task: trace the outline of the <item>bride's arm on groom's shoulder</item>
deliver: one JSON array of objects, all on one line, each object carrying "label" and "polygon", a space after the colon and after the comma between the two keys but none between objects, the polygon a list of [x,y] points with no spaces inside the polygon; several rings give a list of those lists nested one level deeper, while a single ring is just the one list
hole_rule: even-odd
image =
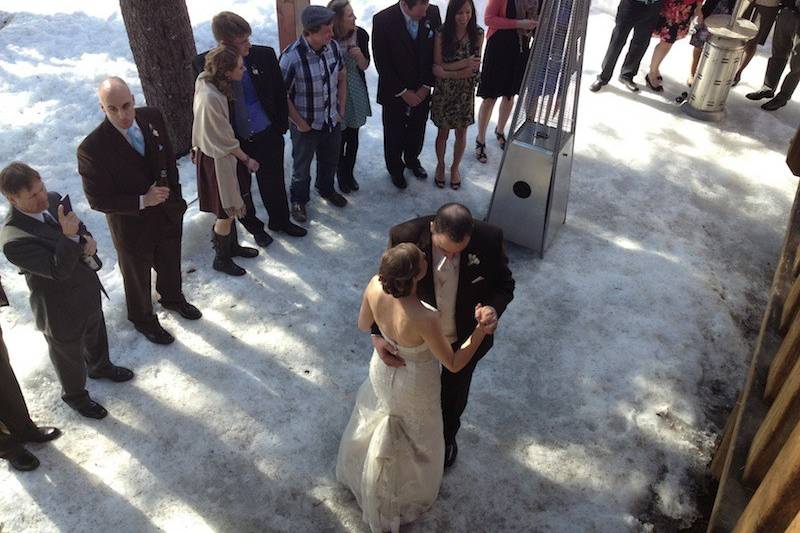
[{"label": "bride's arm on groom's shoulder", "polygon": [[487,332],[478,324],[470,336],[457,351],[453,352],[452,348],[445,337],[442,329],[441,322],[437,314],[431,312],[431,319],[423,321],[420,325],[420,333],[431,351],[450,372],[456,373],[466,366],[471,360],[485,337]]}]

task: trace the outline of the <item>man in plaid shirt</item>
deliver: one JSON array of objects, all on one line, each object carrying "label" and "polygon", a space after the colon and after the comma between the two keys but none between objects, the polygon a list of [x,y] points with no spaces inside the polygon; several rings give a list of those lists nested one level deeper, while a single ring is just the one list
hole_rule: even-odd
[{"label": "man in plaid shirt", "polygon": [[293,123],[291,128],[293,171],[290,193],[292,216],[298,223],[307,221],[306,204],[309,200],[310,178],[310,168],[313,157],[317,156],[317,175],[315,185],[322,197],[334,206],[344,207],[348,201],[334,189],[334,176],[338,165],[341,131],[340,123],[343,117],[346,98],[346,75],[338,44],[333,39],[332,20],[335,12],[321,6],[312,5],[305,8],[301,16],[304,34],[283,51],[279,60],[288,95],[289,117]]}]

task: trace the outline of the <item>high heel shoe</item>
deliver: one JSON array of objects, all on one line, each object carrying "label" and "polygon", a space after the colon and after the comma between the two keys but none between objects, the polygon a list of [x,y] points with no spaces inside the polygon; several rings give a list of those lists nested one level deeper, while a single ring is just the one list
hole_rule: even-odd
[{"label": "high heel shoe", "polygon": [[501,150],[505,150],[507,140],[503,132],[494,131],[497,140],[501,148]]},{"label": "high heel shoe", "polygon": [[486,164],[488,159],[485,151],[486,145],[476,140],[475,147],[475,155],[477,160],[482,164]]}]

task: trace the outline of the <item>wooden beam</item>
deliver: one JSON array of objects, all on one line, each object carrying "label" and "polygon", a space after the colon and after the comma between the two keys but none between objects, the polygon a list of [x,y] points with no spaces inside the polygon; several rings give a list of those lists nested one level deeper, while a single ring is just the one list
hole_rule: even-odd
[{"label": "wooden beam", "polygon": [[717,480],[721,478],[725,463],[725,458],[727,457],[729,449],[733,436],[733,432],[736,418],[741,407],[741,392],[732,411],[728,417],[723,432],[723,437],[715,453],[711,463],[710,470],[713,477]]},{"label": "wooden beam", "polygon": [[800,425],[797,425],[762,482],[751,499],[735,526],[734,533],[773,533],[785,531],[800,510]]},{"label": "wooden beam", "polygon": [[796,320],[792,325],[788,333],[781,344],[778,351],[770,365],[764,392],[764,397],[768,402],[773,400],[780,390],[790,371],[797,361],[800,354],[800,320]]},{"label": "wooden beam", "polygon": [[800,361],[794,367],[789,377],[786,381],[753,440],[747,459],[743,476],[745,483],[756,484],[762,480],[773,463],[800,419]]},{"label": "wooden beam", "polygon": [[769,366],[782,342],[777,330],[780,324],[780,311],[793,279],[791,275],[795,251],[800,243],[800,188],[798,188],[790,214],[786,233],[768,297],[768,302],[761,324],[754,352],[741,395],[741,406],[735,413],[732,437],[725,457],[717,493],[707,529],[708,533],[729,532],[734,528],[752,492],[752,488],[746,487],[741,480],[751,442],[768,409],[763,397]]},{"label": "wooden beam", "polygon": [[785,531],[785,533],[800,533],[800,511],[798,513],[790,524]]},{"label": "wooden beam", "polygon": [[779,330],[780,334],[785,334],[788,330],[794,319],[797,313],[798,306],[800,306],[800,278],[795,279],[795,280],[783,306],[781,317],[781,322]]},{"label": "wooden beam", "polygon": [[310,4],[310,0],[276,0],[276,7],[278,22],[279,41],[280,51],[282,51],[299,37],[302,33],[301,12]]}]

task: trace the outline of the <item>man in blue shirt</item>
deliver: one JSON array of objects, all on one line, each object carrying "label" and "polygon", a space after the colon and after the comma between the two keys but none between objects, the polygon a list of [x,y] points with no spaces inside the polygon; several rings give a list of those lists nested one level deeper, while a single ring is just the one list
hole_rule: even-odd
[{"label": "man in blue shirt", "polygon": [[[236,48],[243,58],[246,69],[241,82],[231,84],[237,96],[230,110],[230,118],[242,150],[250,157],[260,162],[260,167],[256,174],[260,196],[269,216],[268,228],[273,231],[282,231],[291,236],[305,236],[308,230],[290,222],[285,184],[284,165],[284,134],[288,128],[288,112],[286,92],[275,52],[271,47],[250,44],[251,27],[245,19],[235,13],[223,11],[212,18],[212,32],[218,43]],[[254,237],[258,245],[265,247],[273,240],[264,230],[264,223],[257,218],[250,191],[241,191],[247,211],[241,222]],[[206,52],[197,56],[193,62],[196,75],[203,71]]]}]

